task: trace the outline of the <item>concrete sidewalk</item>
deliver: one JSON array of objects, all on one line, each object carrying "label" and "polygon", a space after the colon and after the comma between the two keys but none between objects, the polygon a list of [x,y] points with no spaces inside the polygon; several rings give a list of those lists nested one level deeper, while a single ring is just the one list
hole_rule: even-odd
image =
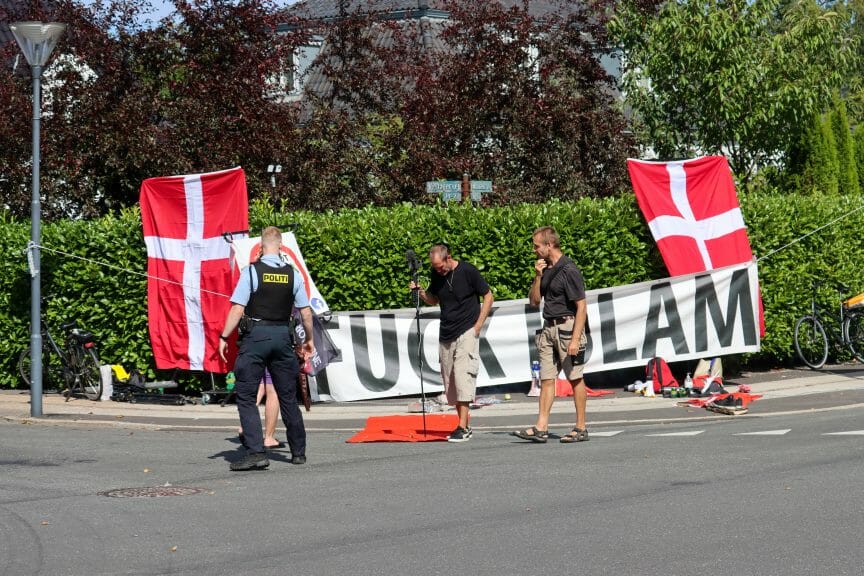
[{"label": "concrete sidewalk", "polygon": [[[0,391],[0,418],[13,422],[54,425],[95,425],[196,429],[236,429],[238,422],[236,405],[202,404],[170,405],[89,400],[78,398],[67,401],[59,394],[43,395],[43,417],[30,418],[29,391]],[[736,418],[844,408],[864,403],[864,366],[856,364],[826,367],[823,371],[793,370],[747,373],[726,381],[727,391],[734,392],[739,384],[749,384],[753,394],[762,394],[763,398],[751,404],[749,414]],[[713,418],[731,418],[699,408],[679,406],[681,399],[647,398],[619,389],[612,395],[588,399],[589,426],[620,425],[650,422]],[[308,430],[361,430],[367,417],[410,413],[419,406],[418,397],[344,403],[316,403],[304,416]],[[527,397],[524,393],[511,393],[511,400],[485,406],[472,411],[472,422],[476,429],[504,429],[531,424],[536,414],[536,399]],[[573,416],[573,404],[571,398],[558,398],[553,408],[553,424],[570,422]],[[492,397],[502,401],[503,393]],[[478,395],[485,397],[482,388]]]}]

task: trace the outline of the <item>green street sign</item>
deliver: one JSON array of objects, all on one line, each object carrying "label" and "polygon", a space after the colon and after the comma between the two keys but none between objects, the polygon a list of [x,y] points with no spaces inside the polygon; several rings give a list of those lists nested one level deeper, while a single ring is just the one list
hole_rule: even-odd
[{"label": "green street sign", "polygon": [[[440,194],[444,201],[456,200],[460,200],[462,195],[462,182],[457,180],[443,180],[439,181],[426,181],[426,192],[430,194]],[[472,180],[470,183],[470,196],[471,200],[479,202],[482,198],[481,194],[493,192],[492,181],[484,180]]]},{"label": "green street sign", "polygon": [[471,180],[470,183],[470,189],[473,194],[475,192],[480,193],[491,193],[493,190],[492,181],[482,180]]},{"label": "green street sign", "polygon": [[446,180],[448,181],[430,181],[426,182],[426,192],[432,194],[443,194],[454,193],[461,194],[461,181]]}]

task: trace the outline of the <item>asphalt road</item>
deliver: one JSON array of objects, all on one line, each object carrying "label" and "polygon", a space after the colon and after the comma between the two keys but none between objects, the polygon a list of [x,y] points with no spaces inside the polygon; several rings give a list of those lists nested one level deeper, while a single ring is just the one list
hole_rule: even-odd
[{"label": "asphalt road", "polygon": [[[335,575],[564,575],[861,575],[864,558],[859,531],[864,505],[864,407],[852,406],[807,414],[602,426],[588,443],[532,445],[492,430],[480,431],[467,444],[345,444],[345,432],[316,432],[310,436],[307,466],[291,466],[284,453],[274,452],[269,471],[230,473],[227,462],[239,456],[233,434],[217,431],[122,429],[101,426],[0,423],[0,575]],[[142,497],[147,490],[166,495]]]}]

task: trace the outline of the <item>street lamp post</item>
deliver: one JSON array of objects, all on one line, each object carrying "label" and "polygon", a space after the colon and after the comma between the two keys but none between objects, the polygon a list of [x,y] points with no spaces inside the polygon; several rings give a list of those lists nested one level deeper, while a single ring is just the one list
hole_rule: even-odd
[{"label": "street lamp post", "polygon": [[36,21],[11,23],[10,28],[31,68],[33,85],[32,104],[33,113],[32,124],[32,177],[31,200],[31,239],[29,248],[31,260],[31,387],[31,417],[42,417],[42,359],[40,254],[39,250],[41,229],[40,181],[39,177],[40,159],[41,85],[42,68],[47,62],[54,47],[67,26],[59,23],[44,23]]}]

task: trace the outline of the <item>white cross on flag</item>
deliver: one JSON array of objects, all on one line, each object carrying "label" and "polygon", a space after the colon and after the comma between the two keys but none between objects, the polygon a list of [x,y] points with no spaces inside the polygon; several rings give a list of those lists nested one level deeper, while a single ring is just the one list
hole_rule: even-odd
[{"label": "white cross on flag", "polygon": [[147,179],[142,183],[140,197],[143,231],[148,257],[148,318],[151,343],[157,369],[175,368],[222,373],[227,372],[227,367],[218,356],[218,336],[228,310],[235,277],[230,265],[231,247],[223,238],[222,233],[248,230],[248,199],[244,172],[240,167],[212,173]]},{"label": "white cross on flag", "polygon": [[628,169],[637,199],[670,274],[674,276],[698,272],[751,261],[752,253],[727,160],[720,156],[708,156],[690,160],[667,162],[652,162],[628,159]]},{"label": "white cross on flag", "polygon": [[[695,273],[751,261],[753,256],[739,204],[731,171],[725,156],[706,156],[690,160],[659,162],[628,159],[628,170],[638,202],[671,276]],[[760,298],[760,326],[764,336],[764,323]]]}]

